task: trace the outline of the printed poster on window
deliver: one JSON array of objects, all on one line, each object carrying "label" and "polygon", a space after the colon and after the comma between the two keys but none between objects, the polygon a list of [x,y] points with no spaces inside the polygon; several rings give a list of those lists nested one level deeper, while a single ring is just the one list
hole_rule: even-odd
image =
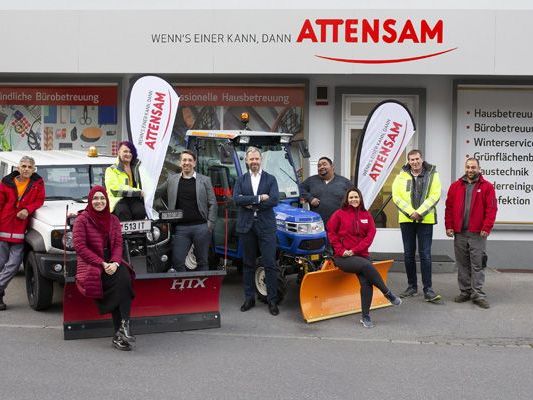
[{"label": "printed poster on window", "polygon": [[[225,129],[244,129],[239,117],[242,112],[247,112],[250,117],[249,128],[253,130],[290,133],[294,135],[292,140],[302,140],[304,136],[304,121],[305,87],[301,85],[291,86],[197,86],[174,84],[174,88],[180,95],[180,103],[175,122],[171,141],[165,162],[164,174],[168,171],[176,172],[179,164],[179,154],[185,147],[185,134],[188,129],[208,129],[212,130]],[[292,153],[298,172],[301,173],[301,161],[296,153]]]},{"label": "printed poster on window", "polygon": [[456,167],[456,179],[464,174],[464,165],[466,157],[474,157],[479,160],[483,176],[494,184],[498,206],[496,224],[516,224],[533,226],[533,109],[533,86],[477,85],[464,85],[457,87]]},{"label": "printed poster on window", "polygon": [[116,154],[116,146],[121,137],[118,131],[117,104],[117,86],[0,86],[0,151],[21,150],[85,150],[95,145],[100,153],[109,154]]}]

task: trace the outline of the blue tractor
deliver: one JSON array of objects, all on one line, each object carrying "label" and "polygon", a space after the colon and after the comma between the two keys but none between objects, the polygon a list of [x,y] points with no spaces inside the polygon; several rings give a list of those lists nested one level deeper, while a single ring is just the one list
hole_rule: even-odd
[{"label": "blue tractor", "polygon": [[[197,152],[197,171],[211,178],[218,204],[218,216],[213,238],[213,243],[210,255],[210,266],[220,265],[220,259],[229,260],[239,268],[243,250],[235,229],[237,214],[237,208],[232,200],[233,187],[237,177],[246,172],[245,151],[248,146],[255,146],[262,151],[262,168],[275,176],[278,183],[280,195],[280,204],[275,208],[277,224],[277,243],[272,244],[277,246],[279,274],[279,289],[278,298],[282,299],[286,290],[286,276],[297,273],[299,282],[307,272],[319,269],[327,240],[323,222],[318,214],[301,208],[298,178],[291,153],[291,134],[242,130],[189,130],[186,134],[188,148]],[[259,256],[255,280],[257,293],[260,300],[266,301],[265,273]]]}]

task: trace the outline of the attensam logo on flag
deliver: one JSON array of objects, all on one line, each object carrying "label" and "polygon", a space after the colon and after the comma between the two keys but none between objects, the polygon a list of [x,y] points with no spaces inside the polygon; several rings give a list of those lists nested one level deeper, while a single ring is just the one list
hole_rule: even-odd
[{"label": "attensam logo on flag", "polygon": [[171,136],[179,101],[179,96],[168,82],[157,76],[142,76],[132,86],[129,97],[128,120],[128,128],[132,142],[135,144],[141,164],[151,179],[149,182],[142,182],[146,209],[148,216],[152,218],[152,207],[158,178],[161,172],[167,149]]},{"label": "attensam logo on flag", "polygon": [[377,105],[367,118],[364,129],[362,145],[359,150],[357,165],[358,165],[357,185],[362,193],[366,204],[370,207],[414,133],[415,129],[413,118],[405,106],[399,102],[388,100]]}]

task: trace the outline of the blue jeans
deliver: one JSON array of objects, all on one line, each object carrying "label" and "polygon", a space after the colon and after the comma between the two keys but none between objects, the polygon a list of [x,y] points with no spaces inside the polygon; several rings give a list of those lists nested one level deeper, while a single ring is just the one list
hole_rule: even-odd
[{"label": "blue jeans", "polygon": [[196,271],[206,271],[209,269],[208,260],[209,245],[211,240],[211,232],[209,231],[207,222],[202,224],[192,225],[177,225],[175,229],[175,233],[172,239],[172,266],[179,272],[186,272],[185,261],[191,247],[194,243],[194,253],[197,263]]},{"label": "blue jeans", "polygon": [[411,223],[400,223],[404,250],[404,259],[406,272],[409,286],[417,289],[416,259],[415,258],[417,242],[418,240],[418,247],[420,262],[420,266],[424,293],[427,289],[432,288],[432,266],[431,251],[433,228],[433,224]]}]

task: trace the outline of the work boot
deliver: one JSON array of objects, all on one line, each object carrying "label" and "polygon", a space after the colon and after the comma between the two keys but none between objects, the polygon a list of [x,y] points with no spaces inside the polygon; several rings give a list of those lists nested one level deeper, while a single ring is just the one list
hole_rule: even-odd
[{"label": "work boot", "polygon": [[432,288],[429,288],[425,290],[424,295],[424,299],[428,302],[435,302],[440,300],[441,298],[441,296],[435,293]]},{"label": "work boot", "polygon": [[0,296],[0,311],[3,311],[7,309],[7,307],[3,300],[3,296]]},{"label": "work boot", "polygon": [[271,315],[276,316],[279,314],[279,309],[275,302],[269,302],[268,304],[268,308]]},{"label": "work boot", "polygon": [[402,304],[402,302],[401,298],[397,296],[390,290],[385,294],[384,295],[393,305],[398,306]]},{"label": "work boot", "polygon": [[119,350],[124,351],[130,351],[132,348],[131,344],[122,337],[122,335],[117,332],[118,333],[114,335],[112,342],[113,347],[114,347]]},{"label": "work boot", "polygon": [[119,336],[130,344],[135,342],[136,340],[135,336],[131,334],[130,325],[130,321],[128,320],[121,320],[121,325],[118,332]]},{"label": "work boot", "polygon": [[375,326],[370,317],[371,316],[363,316],[360,322],[363,326],[365,328],[369,328],[367,329],[374,328],[374,326]]},{"label": "work boot", "polygon": [[460,294],[454,298],[454,302],[458,303],[462,303],[466,302],[470,300],[470,294],[462,293]]},{"label": "work boot", "polygon": [[246,299],[241,308],[240,307],[241,312],[245,312],[249,310],[255,306],[255,300],[253,299]]},{"label": "work boot", "polygon": [[485,298],[479,297],[481,298],[476,298],[472,300],[472,302],[481,308],[485,309],[489,309],[490,308],[490,304],[488,302]]},{"label": "work boot", "polygon": [[404,292],[400,293],[399,297],[402,298],[417,296],[418,294],[417,288],[410,286],[408,286],[406,290]]}]

